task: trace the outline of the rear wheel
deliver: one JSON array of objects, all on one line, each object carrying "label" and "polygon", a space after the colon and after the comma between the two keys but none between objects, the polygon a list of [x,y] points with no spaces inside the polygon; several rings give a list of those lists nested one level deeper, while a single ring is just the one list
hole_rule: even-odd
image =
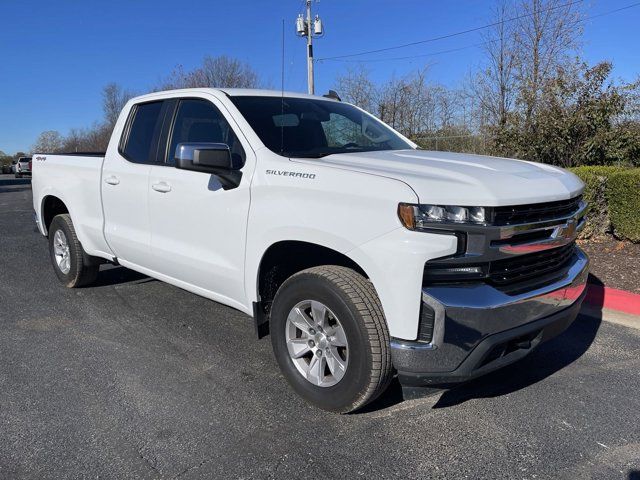
[{"label": "rear wheel", "polygon": [[387,388],[392,376],[392,368],[389,347],[389,336],[381,306],[373,285],[365,278],[353,270],[339,266],[321,266],[305,270],[294,275],[284,282],[276,294],[272,307],[270,329],[275,356],[284,375],[295,391],[309,402],[323,409],[341,413],[346,413],[360,408],[376,398]]},{"label": "rear wheel", "polygon": [[54,270],[61,283],[70,288],[74,288],[84,286],[94,282],[99,270],[99,263],[97,259],[86,254],[77,238],[71,218],[67,213],[55,216],[49,228],[49,248]]}]

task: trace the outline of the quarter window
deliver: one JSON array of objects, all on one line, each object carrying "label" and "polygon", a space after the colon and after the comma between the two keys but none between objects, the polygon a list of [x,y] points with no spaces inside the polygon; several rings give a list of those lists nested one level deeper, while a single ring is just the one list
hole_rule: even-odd
[{"label": "quarter window", "polygon": [[127,141],[123,151],[124,156],[130,161],[137,163],[147,163],[156,161],[156,153],[157,139],[159,132],[162,116],[161,116],[163,101],[147,103],[136,105]]}]

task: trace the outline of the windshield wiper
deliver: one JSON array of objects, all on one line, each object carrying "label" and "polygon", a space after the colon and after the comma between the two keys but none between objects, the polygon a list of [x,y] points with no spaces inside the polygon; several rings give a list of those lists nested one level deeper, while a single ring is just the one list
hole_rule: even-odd
[{"label": "windshield wiper", "polygon": [[301,158],[321,158],[332,154],[336,152],[324,152],[322,153],[290,153],[286,154],[290,157]]}]

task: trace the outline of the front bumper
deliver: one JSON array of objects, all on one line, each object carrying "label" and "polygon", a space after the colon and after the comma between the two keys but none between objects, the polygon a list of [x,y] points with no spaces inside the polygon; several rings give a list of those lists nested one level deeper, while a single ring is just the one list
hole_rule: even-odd
[{"label": "front bumper", "polygon": [[435,311],[433,338],[430,343],[392,339],[391,346],[392,359],[401,383],[405,385],[443,385],[466,381],[502,367],[524,357],[540,344],[564,331],[577,316],[586,291],[589,261],[586,255],[577,248],[575,257],[562,277],[542,287],[515,295],[505,293],[486,283],[462,285],[425,286],[422,293],[423,302]]}]

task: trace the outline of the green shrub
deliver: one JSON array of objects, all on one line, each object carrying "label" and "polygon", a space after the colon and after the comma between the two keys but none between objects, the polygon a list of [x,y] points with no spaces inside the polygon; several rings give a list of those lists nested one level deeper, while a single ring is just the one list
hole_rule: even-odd
[{"label": "green shrub", "polygon": [[587,224],[581,234],[581,238],[586,238],[603,235],[609,231],[611,223],[609,217],[606,192],[606,187],[610,176],[617,173],[626,170],[622,167],[606,166],[582,166],[569,169],[580,178],[585,184],[585,188],[583,196],[589,205],[587,215]]},{"label": "green shrub", "polygon": [[610,217],[613,228],[614,234],[620,238],[629,240],[633,242],[640,242],[640,168],[621,171],[613,174],[608,179],[606,190],[606,196],[608,204]]}]

